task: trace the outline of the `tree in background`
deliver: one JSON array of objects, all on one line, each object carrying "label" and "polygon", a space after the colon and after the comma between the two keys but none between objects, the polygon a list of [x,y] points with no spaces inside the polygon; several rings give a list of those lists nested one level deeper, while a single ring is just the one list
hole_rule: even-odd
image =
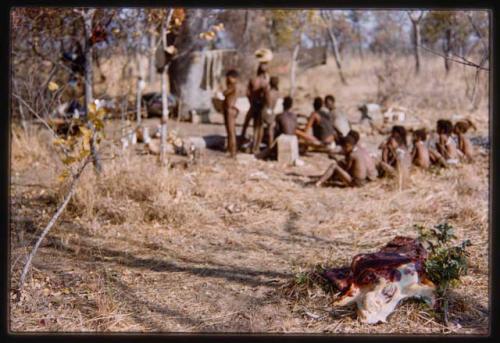
[{"label": "tree in background", "polygon": [[[46,122],[52,115],[56,106],[60,104],[65,90],[70,89],[69,98],[78,102],[83,94],[83,113],[89,114],[88,106],[93,103],[94,98],[93,89],[93,71],[94,49],[97,44],[108,41],[108,34],[107,29],[115,10],[98,9],[58,9],[48,8],[28,9],[20,8],[12,13],[13,23],[16,28],[14,36],[13,55],[15,89],[21,94],[13,94],[37,118]],[[93,161],[96,171],[100,172],[102,168],[94,139],[90,142]],[[51,68],[45,80],[41,81],[45,73],[38,68],[42,65],[47,65]],[[95,130],[92,121],[88,120],[87,125],[91,131]],[[22,90],[19,83],[25,84]],[[78,89],[81,84],[83,89]]]},{"label": "tree in background", "polygon": [[372,15],[375,21],[375,25],[372,31],[372,40],[370,44],[370,50],[376,54],[392,55],[398,53],[404,53],[408,51],[409,43],[401,38],[405,36],[404,27],[404,23],[406,20],[406,15],[404,12],[394,11],[374,11]]},{"label": "tree in background", "polygon": [[471,28],[463,11],[430,11],[422,21],[422,41],[430,46],[434,46],[440,43],[443,54],[446,73],[448,74],[451,68],[450,62],[454,55],[463,56],[467,46],[469,37],[471,32]]},{"label": "tree in background", "polygon": [[363,36],[362,27],[362,23],[367,20],[366,15],[366,11],[356,10],[351,10],[347,12],[347,17],[350,22],[352,30],[352,42],[357,48],[358,53],[361,59],[364,59],[363,46],[364,41]]},{"label": "tree in background", "polygon": [[[322,20],[323,18],[323,23],[329,38],[331,42],[334,57],[341,81],[344,84],[348,84],[342,70],[342,63],[340,55],[339,46],[336,34],[335,35],[334,27],[338,27],[339,23],[344,23],[344,18],[338,16],[342,15],[330,10],[320,10]],[[347,26],[341,25],[345,28]]]},{"label": "tree in background", "polygon": [[272,19],[271,34],[274,38],[275,44],[280,46],[284,46],[291,49],[290,87],[290,96],[293,96],[296,85],[296,77],[298,57],[302,42],[303,36],[308,34],[313,35],[321,28],[320,18],[317,11],[311,10],[272,10],[271,13]]},{"label": "tree in background", "polygon": [[414,53],[415,61],[415,73],[418,74],[420,73],[421,59],[421,54],[420,50],[421,42],[421,29],[420,24],[425,14],[425,11],[407,11],[407,13],[412,25],[412,41]]}]

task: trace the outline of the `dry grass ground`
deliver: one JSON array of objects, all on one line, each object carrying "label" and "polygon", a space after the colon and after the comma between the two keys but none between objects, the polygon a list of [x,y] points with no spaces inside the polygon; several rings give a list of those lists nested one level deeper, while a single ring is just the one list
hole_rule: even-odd
[{"label": "dry grass ground", "polygon": [[[488,184],[489,158],[486,151],[482,151],[475,163],[433,172],[413,171],[411,182],[401,190],[393,179],[381,179],[357,189],[313,188],[306,182],[326,168],[330,160],[319,154],[305,155],[303,167],[283,167],[274,162],[255,161],[244,155],[233,161],[220,152],[204,151],[198,164],[186,168],[158,169],[154,157],[139,155],[133,151],[105,161],[105,172],[98,180],[90,167],[84,174],[75,197],[40,249],[27,282],[25,298],[19,303],[10,303],[10,326],[13,331],[126,331],[368,333],[433,333],[486,334],[489,326],[489,263]],[[413,224],[432,225],[446,221],[455,227],[459,238],[472,240],[469,273],[452,293],[451,316],[452,326],[446,329],[436,321],[425,306],[415,301],[404,302],[384,325],[363,325],[356,319],[354,308],[332,309],[330,298],[317,288],[297,301],[284,295],[280,288],[298,273],[319,264],[338,265],[346,263],[357,253],[374,251],[398,234],[416,236]],[[64,193],[57,179],[61,167],[52,149],[48,133],[42,130],[27,135],[16,129],[12,134],[11,161],[11,280],[13,287],[18,280],[24,256],[53,213]],[[402,105],[410,107],[422,118],[430,122],[457,112],[469,116],[478,123],[479,131],[473,135],[485,136],[488,132],[487,98],[483,99],[477,111],[468,112],[460,71],[445,78],[440,61],[430,61],[422,77],[402,83],[401,90],[415,94],[401,97]],[[333,63],[300,74],[296,108],[308,114],[312,97],[332,92],[352,119],[357,119],[356,104],[375,97],[377,84],[373,73],[376,61],[345,62],[349,86],[340,85]],[[173,122],[171,126],[181,134],[223,133],[222,125],[196,125]],[[382,136],[361,136],[366,146],[380,143]],[[116,128],[117,123],[109,123],[110,129]],[[402,67],[409,61],[397,61]]]}]

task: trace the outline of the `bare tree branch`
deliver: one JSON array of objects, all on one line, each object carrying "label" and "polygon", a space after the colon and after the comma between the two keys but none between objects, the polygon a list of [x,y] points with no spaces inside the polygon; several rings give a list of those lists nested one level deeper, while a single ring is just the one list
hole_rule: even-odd
[{"label": "bare tree branch", "polygon": [[82,173],[87,165],[91,160],[90,156],[85,159],[85,160],[79,168],[71,181],[70,188],[63,202],[59,207],[47,225],[42,232],[40,236],[28,257],[23,269],[20,279],[19,284],[17,291],[17,295],[16,299],[19,301],[21,299],[21,295],[24,285],[26,277],[31,265],[33,259],[41,243],[62,213],[71,199],[76,190],[76,185]]},{"label": "bare tree branch", "polygon": [[472,15],[471,13],[468,13],[467,17],[470,23],[476,34],[479,38],[479,40],[483,47],[483,49],[488,50],[488,46],[485,41],[484,43],[483,37],[479,29],[475,23],[473,22]]},{"label": "bare tree branch", "polygon": [[418,45],[423,49],[443,58],[450,61],[468,66],[472,67],[489,72],[491,70],[490,69],[477,64],[460,56],[455,56],[457,57],[461,59],[461,60],[454,59],[446,56],[436,51],[426,47],[423,45]]}]

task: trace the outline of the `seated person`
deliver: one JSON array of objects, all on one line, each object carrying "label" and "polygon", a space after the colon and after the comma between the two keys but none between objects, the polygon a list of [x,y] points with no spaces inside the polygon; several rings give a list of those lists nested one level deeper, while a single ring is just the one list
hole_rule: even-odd
[{"label": "seated person", "polygon": [[405,127],[400,125],[394,125],[391,130],[391,133],[389,137],[386,142],[382,143],[378,149],[382,149],[382,161],[389,164],[392,164],[396,157],[394,154],[394,150],[390,148],[390,143],[391,139],[397,136],[401,137],[402,148],[407,149],[407,133]]},{"label": "seated person", "polygon": [[340,162],[333,162],[327,170],[316,183],[318,187],[328,181],[332,181],[333,184],[339,186],[363,186],[367,181],[375,179],[369,174],[365,156],[364,156],[356,145],[356,139],[351,135],[347,135],[342,138],[340,142],[346,157],[344,161]]},{"label": "seated person", "polygon": [[412,163],[416,166],[424,169],[428,169],[431,163],[428,149],[426,145],[427,133],[425,129],[420,129],[413,132],[413,149],[411,154],[412,156]]},{"label": "seated person", "polygon": [[458,138],[458,148],[462,153],[465,160],[469,162],[473,162],[474,158],[474,152],[472,144],[468,138],[465,135],[470,127],[476,128],[473,123],[469,120],[462,120],[464,121],[459,121],[454,125],[453,132]]},{"label": "seated person", "polygon": [[341,137],[346,136],[351,129],[350,124],[346,117],[337,111],[335,103],[335,97],[332,95],[326,95],[324,102],[326,108],[329,112],[332,124],[335,131],[335,139],[337,143],[339,142]]},{"label": "seated person", "polygon": [[404,143],[402,136],[398,134],[394,135],[391,135],[385,147],[388,149],[387,160],[382,159],[378,164],[377,167],[379,171],[379,175],[383,176],[388,175],[392,176],[396,176],[400,175],[405,176],[409,174],[409,168],[411,164],[411,159]]},{"label": "seated person", "polygon": [[275,136],[277,137],[281,134],[291,135],[295,135],[297,131],[297,115],[291,111],[293,104],[293,100],[290,96],[286,96],[283,101],[283,106],[284,112],[278,115],[275,120]]},{"label": "seated person", "polygon": [[[316,145],[329,145],[334,142],[336,137],[336,133],[333,127],[332,121],[329,113],[323,109],[323,101],[321,97],[315,97],[313,104],[313,111],[310,115],[303,133],[307,134],[306,141]],[[309,136],[308,133],[311,128],[314,136],[312,137]]]},{"label": "seated person", "polygon": [[356,131],[353,130],[349,131],[348,136],[352,136],[354,138],[356,146],[359,151],[360,154],[364,157],[367,169],[368,177],[368,179],[373,180],[377,178],[378,173],[377,171],[375,162],[366,149],[361,143],[359,143],[360,138],[360,134]]},{"label": "seated person", "polygon": [[457,148],[456,144],[451,136],[453,131],[453,126],[452,122],[448,120],[441,119],[437,121],[437,128],[438,140],[436,143],[436,152],[443,157],[447,165],[455,164],[459,163],[459,160],[462,154]]},{"label": "seated person", "polygon": [[290,135],[297,135],[300,131],[298,128],[297,117],[296,113],[292,112],[291,109],[293,105],[293,100],[290,96],[286,96],[283,101],[283,106],[284,112],[275,117],[275,122],[274,139],[272,143],[265,149],[256,156],[259,158],[267,158],[272,156],[270,155],[276,155],[277,139],[281,134]]}]

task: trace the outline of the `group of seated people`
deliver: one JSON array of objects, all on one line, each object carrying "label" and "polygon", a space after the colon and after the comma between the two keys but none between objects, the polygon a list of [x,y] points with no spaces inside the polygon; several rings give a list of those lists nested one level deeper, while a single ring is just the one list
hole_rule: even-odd
[{"label": "group of seated people", "polygon": [[[463,161],[473,161],[472,145],[466,135],[470,127],[476,128],[470,120],[460,120],[454,124],[449,120],[441,119],[437,121],[436,134],[429,140],[426,129],[413,130],[413,143],[410,150],[407,140],[407,131],[404,126],[398,125],[393,126],[386,141],[379,147],[382,151],[380,160],[376,162],[360,142],[360,135],[356,130],[351,130],[349,122],[346,117],[336,111],[334,95],[328,95],[324,98],[316,97],[313,102],[313,109],[304,128],[299,128],[297,114],[292,110],[293,100],[289,95],[283,99],[283,110],[280,114],[273,113],[278,97],[278,77],[267,77],[265,64],[260,64],[256,78],[250,80],[247,91],[250,102],[250,109],[247,113],[240,138],[240,142],[246,138],[245,133],[250,121],[254,121],[254,136],[252,150],[258,158],[266,159],[275,156],[277,139],[281,135],[295,135],[298,139],[300,150],[308,149],[327,152],[334,161],[316,183],[317,187],[328,182],[340,186],[360,186],[379,177],[400,175],[408,173],[411,165],[428,170],[433,164],[445,168]],[[225,106],[225,121],[228,134],[228,149],[233,157],[236,153],[235,117],[238,111],[234,106],[238,73],[233,70],[228,72]],[[261,150],[261,143],[265,143],[267,147]],[[339,159],[339,155],[344,155],[343,159]]]},{"label": "group of seated people", "polygon": [[436,122],[436,136],[429,139],[426,129],[419,129],[412,132],[413,143],[411,149],[407,143],[407,130],[402,125],[395,125],[386,141],[379,146],[382,152],[380,161],[375,161],[359,142],[359,133],[353,130],[341,139],[342,154],[346,157],[342,160],[335,160],[316,183],[317,187],[329,181],[334,185],[341,186],[360,186],[379,177],[407,174],[412,165],[419,168],[428,169],[433,165],[446,168],[461,162],[472,162],[474,156],[472,145],[466,134],[471,127],[476,128],[470,120],[461,120],[454,124],[449,120],[441,119]]}]

